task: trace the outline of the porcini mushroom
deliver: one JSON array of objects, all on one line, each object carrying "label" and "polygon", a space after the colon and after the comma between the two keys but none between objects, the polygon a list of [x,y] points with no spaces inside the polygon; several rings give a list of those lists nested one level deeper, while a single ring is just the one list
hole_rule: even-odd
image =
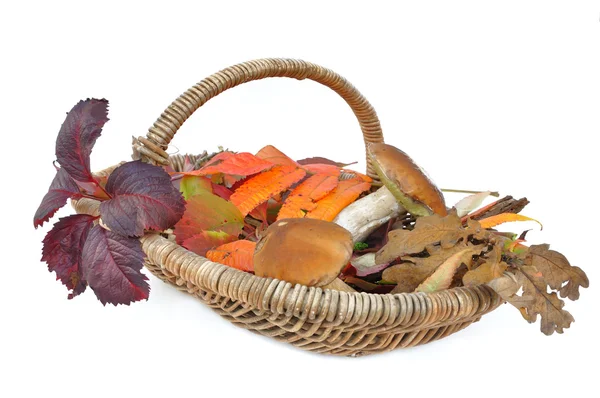
[{"label": "porcini mushroom", "polygon": [[405,153],[399,149],[390,145],[381,143],[369,145],[368,151],[373,166],[381,180],[398,201],[407,211],[416,216],[425,216],[434,214],[447,215],[447,211],[442,193],[419,166]]},{"label": "porcini mushroom", "polygon": [[257,276],[270,277],[286,281],[292,283],[350,292],[355,291],[337,277],[348,263],[353,253],[353,243],[351,234],[345,229],[334,223],[321,220],[305,218],[289,218],[277,221],[268,227],[256,247],[254,254],[254,271]]},{"label": "porcini mushroom", "polygon": [[384,186],[372,193],[356,201],[342,210],[333,221],[347,230],[352,234],[354,242],[363,241],[376,229],[387,222],[393,217],[397,217],[407,211],[416,216],[425,216],[435,213],[443,216],[447,214],[444,198],[441,192],[418,165],[404,152],[392,146],[384,144],[370,144],[369,153],[372,163]]}]

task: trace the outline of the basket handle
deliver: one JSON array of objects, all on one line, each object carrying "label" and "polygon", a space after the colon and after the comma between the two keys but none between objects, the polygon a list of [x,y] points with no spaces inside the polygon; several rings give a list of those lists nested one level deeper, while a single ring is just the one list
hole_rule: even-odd
[{"label": "basket handle", "polygon": [[[288,77],[300,80],[308,78],[329,87],[341,96],[348,104],[358,119],[363,135],[365,147],[372,143],[383,143],[383,137],[380,123],[375,111],[368,101],[345,79],[331,70],[305,61],[290,59],[274,59],[270,58],[254,60],[238,64],[222,70],[206,78],[185,92],[169,106],[149,129],[146,138],[142,137],[135,139],[133,145],[135,158],[154,164],[168,164],[169,155],[165,151],[175,134],[181,126],[191,115],[195,111],[213,97],[228,89],[244,83],[269,77]],[[379,181],[367,155],[367,174],[377,182]]]}]

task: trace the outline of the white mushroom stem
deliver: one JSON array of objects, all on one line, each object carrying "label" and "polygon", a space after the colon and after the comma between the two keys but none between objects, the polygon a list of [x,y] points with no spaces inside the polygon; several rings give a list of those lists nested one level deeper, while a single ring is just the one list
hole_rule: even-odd
[{"label": "white mushroom stem", "polygon": [[394,217],[406,212],[404,208],[398,203],[396,199],[387,187],[383,186],[375,192],[360,199],[351,204],[342,210],[333,221],[350,232],[354,242],[360,242],[365,240],[371,233]]}]

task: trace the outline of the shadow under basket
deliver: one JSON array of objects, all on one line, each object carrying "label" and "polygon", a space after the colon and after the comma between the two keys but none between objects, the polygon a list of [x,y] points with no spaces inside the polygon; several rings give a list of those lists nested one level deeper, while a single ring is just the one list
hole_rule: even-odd
[{"label": "shadow under basket", "polygon": [[[358,356],[424,344],[450,335],[479,320],[481,316],[497,308],[503,301],[492,289],[485,285],[467,288],[459,287],[433,293],[375,294],[365,293],[350,293],[292,284],[284,281],[256,276],[206,259],[189,251],[178,245],[164,233],[149,232],[139,240],[147,256],[145,265],[152,274],[175,287],[200,299],[220,315],[238,326],[309,351],[344,356]],[[138,137],[133,144],[134,158],[158,165],[170,164],[176,170],[182,166],[183,156],[168,156],[166,149],[174,135],[191,114],[210,99],[222,92],[243,83],[268,77],[291,77],[299,80],[310,79],[329,87],[341,96],[349,105],[358,119],[365,144],[384,142],[378,117],[366,99],[346,80],[330,70],[304,61],[285,59],[261,59],[232,66],[205,79],[184,93],[168,107],[150,129],[146,137]],[[99,202],[89,199],[81,199],[72,202],[78,213],[98,214]],[[367,174],[378,184],[379,180],[367,158]],[[115,167],[96,174],[107,176]]]}]

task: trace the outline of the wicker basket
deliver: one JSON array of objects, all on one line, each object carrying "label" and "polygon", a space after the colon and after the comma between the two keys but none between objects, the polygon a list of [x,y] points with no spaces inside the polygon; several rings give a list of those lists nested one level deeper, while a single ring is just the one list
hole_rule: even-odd
[{"label": "wicker basket", "polygon": [[[349,293],[291,284],[284,281],[259,277],[210,261],[183,248],[161,234],[148,233],[140,239],[147,257],[145,265],[155,276],[200,299],[222,316],[238,326],[306,350],[335,355],[357,356],[415,346],[445,337],[466,327],[499,306],[503,302],[490,287],[455,288],[435,293],[385,294]],[[349,105],[359,121],[365,144],[383,141],[380,123],[374,110],[365,98],[345,79],[328,69],[303,61],[287,59],[261,59],[232,66],[205,79],[184,93],[169,106],[149,130],[146,138],[134,139],[134,157],[155,164],[167,164],[170,160],[165,150],[176,132],[192,113],[209,100],[225,90],[250,81],[271,77],[291,77],[299,80],[310,79],[329,87],[339,94]],[[78,213],[98,214],[98,202],[88,199],[82,199],[73,203]],[[367,174],[378,182],[377,178],[367,158]],[[172,157],[171,163],[176,169],[181,163],[181,157]]]}]

